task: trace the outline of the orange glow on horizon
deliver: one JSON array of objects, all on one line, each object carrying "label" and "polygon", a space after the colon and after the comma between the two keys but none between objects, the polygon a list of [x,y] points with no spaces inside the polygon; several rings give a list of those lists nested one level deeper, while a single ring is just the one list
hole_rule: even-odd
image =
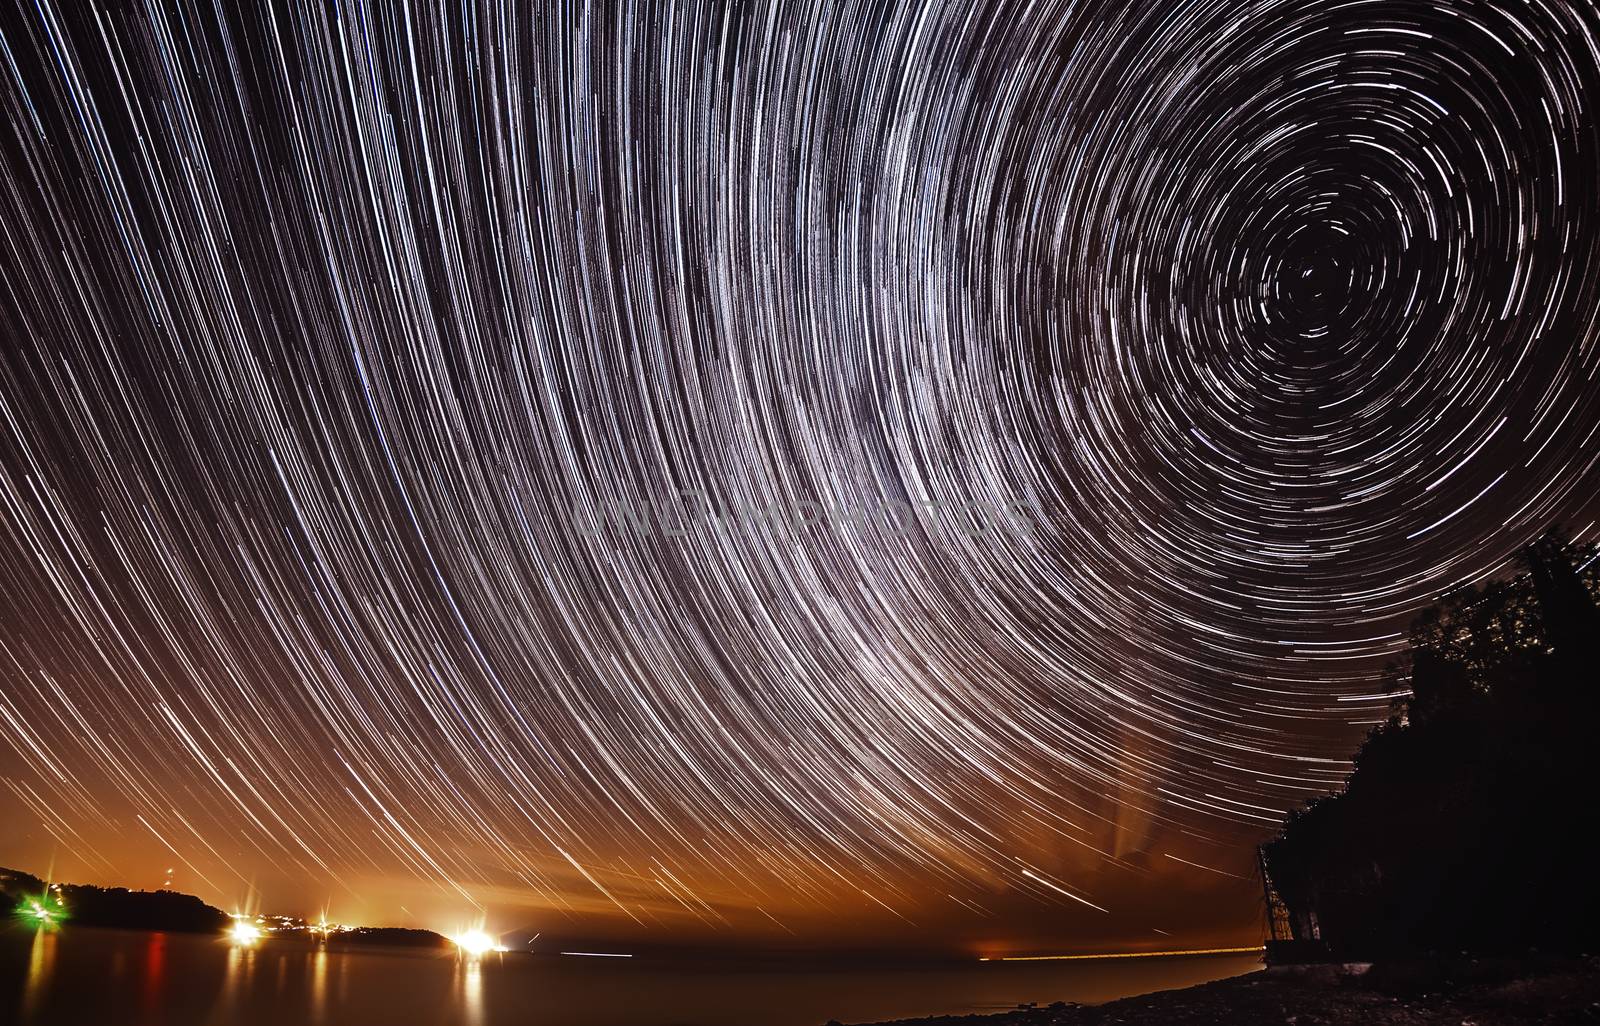
[{"label": "orange glow on horizon", "polygon": [[1091,960],[1160,957],[1172,957],[1225,954],[1243,954],[1264,952],[1264,946],[1253,946],[1137,952],[1124,952],[1085,954],[1006,956],[980,957],[978,961],[1038,961],[1061,960]]}]

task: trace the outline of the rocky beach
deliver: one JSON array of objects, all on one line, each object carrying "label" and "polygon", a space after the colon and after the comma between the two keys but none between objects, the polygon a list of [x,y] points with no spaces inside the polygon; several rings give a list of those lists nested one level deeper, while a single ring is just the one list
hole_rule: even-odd
[{"label": "rocky beach", "polygon": [[1507,1026],[1600,1023],[1600,958],[1410,963],[1388,966],[1337,966],[1277,967],[1184,989],[1157,992],[1098,1005],[1055,1004],[986,1015],[943,1016],[855,1026],[1256,1026]]}]

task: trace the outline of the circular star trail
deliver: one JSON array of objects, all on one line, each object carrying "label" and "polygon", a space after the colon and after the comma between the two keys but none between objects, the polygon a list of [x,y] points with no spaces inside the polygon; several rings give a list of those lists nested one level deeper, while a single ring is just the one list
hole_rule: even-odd
[{"label": "circular star trail", "polygon": [[376,879],[464,908],[505,902],[662,930],[934,929],[955,937],[999,937],[1030,916],[1072,935],[1149,937],[1154,895],[1204,892],[1248,920],[1250,846],[1290,807],[1337,784],[1360,733],[1387,713],[1385,662],[1402,650],[1408,618],[1446,589],[1500,572],[1517,547],[1556,522],[1592,540],[1600,459],[1599,15],[1589,4],[1547,0],[966,4],[528,5],[40,3],[8,7],[0,31],[0,334],[0,805],[21,829],[0,855],[55,860],[103,877],[173,862],[207,900],[354,892]]}]

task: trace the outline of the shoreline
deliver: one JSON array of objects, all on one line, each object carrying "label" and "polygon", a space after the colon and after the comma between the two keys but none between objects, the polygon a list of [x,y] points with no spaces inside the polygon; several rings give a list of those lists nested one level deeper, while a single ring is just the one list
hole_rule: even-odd
[{"label": "shoreline", "polygon": [[824,1026],[1177,1026],[1249,1026],[1253,1024],[1304,1026],[1516,1026],[1523,1024],[1600,1023],[1600,958],[1535,956],[1514,959],[1446,960],[1369,965],[1275,966],[1190,987],[1153,992],[1094,1005],[1062,1002],[995,1013],[945,1015],[850,1024],[832,1020]]}]

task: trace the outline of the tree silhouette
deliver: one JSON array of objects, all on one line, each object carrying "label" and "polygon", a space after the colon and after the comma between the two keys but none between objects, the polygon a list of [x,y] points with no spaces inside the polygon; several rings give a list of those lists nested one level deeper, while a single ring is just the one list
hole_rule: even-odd
[{"label": "tree silhouette", "polygon": [[1407,664],[1397,668],[1396,683],[1402,684],[1391,719],[1366,738],[1345,789],[1291,814],[1278,838],[1263,846],[1262,864],[1295,940],[1347,958],[1433,951],[1505,952],[1539,948],[1578,950],[1588,942],[1600,891],[1586,852],[1594,816],[1586,785],[1592,773],[1596,659],[1600,652],[1600,618],[1594,557],[1552,532],[1521,552],[1521,576],[1452,594],[1415,620]]}]

